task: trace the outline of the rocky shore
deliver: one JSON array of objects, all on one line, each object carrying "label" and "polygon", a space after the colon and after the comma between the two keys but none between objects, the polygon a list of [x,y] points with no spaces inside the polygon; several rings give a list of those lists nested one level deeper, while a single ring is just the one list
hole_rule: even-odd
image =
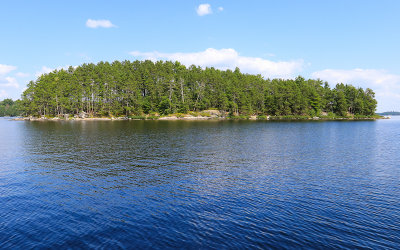
[{"label": "rocky shore", "polygon": [[108,118],[104,117],[92,118],[75,118],[65,119],[56,117],[52,118],[40,117],[18,117],[11,120],[18,121],[112,121],[135,120],[164,120],[168,121],[177,120],[188,120],[186,121],[195,120],[258,120],[281,121],[323,121],[346,120],[369,120],[386,119],[390,119],[390,117],[382,117],[378,118],[374,117],[368,117],[358,118],[350,117],[346,118],[342,117],[333,118],[325,117],[300,117],[296,118],[280,117],[271,117],[269,116],[260,118],[256,116],[244,117],[224,117],[212,116],[208,117],[198,116],[193,116],[189,115],[183,116],[169,115],[171,116],[164,116],[153,118],[155,117],[150,118],[144,117],[139,118],[121,117],[112,117]]},{"label": "rocky shore", "polygon": [[[60,117],[45,117],[47,116],[35,117],[31,116],[27,117],[21,117],[13,119],[19,121],[101,121],[124,120],[199,120],[222,119],[227,119],[226,114],[216,110],[206,110],[199,113],[195,112],[191,112],[191,114],[173,114],[165,116],[160,116],[158,113],[152,116],[148,115],[138,116],[113,117],[90,117],[87,113],[83,112],[77,115],[71,116],[67,114]],[[251,116],[250,119],[257,119],[257,116]]]},{"label": "rocky shore", "polygon": [[81,112],[80,114],[72,116],[67,114],[59,117],[45,117],[47,116],[35,117],[32,116],[15,118],[12,120],[21,121],[104,121],[127,120],[267,120],[276,121],[317,120],[325,121],[330,120],[366,120],[387,119],[391,118],[387,116],[359,117],[355,116],[341,117],[331,117],[326,115],[310,117],[306,116],[273,116],[259,115],[245,116],[241,115],[229,116],[226,112],[222,112],[217,110],[205,110],[200,112],[190,112],[186,114],[179,113],[162,116],[158,114],[135,116],[113,117],[90,117],[87,113]]}]

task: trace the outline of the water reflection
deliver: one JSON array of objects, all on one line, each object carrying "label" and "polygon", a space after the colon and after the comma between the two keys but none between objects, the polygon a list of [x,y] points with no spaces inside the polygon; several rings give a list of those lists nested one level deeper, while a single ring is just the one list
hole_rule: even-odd
[{"label": "water reflection", "polygon": [[345,123],[341,122],[321,123],[306,123],[192,122],[139,121],[129,122],[46,122],[26,123],[25,135],[26,141],[25,148],[33,158],[27,160],[27,164],[31,163],[34,168],[44,168],[46,173],[62,178],[82,182],[103,180],[101,187],[105,185],[109,188],[127,185],[166,185],[184,180],[192,187],[200,186],[199,191],[231,190],[232,186],[251,185],[260,182],[288,185],[293,182],[297,188],[303,182],[308,185],[336,179],[339,183],[344,175],[355,180],[368,179],[370,168],[376,161],[376,123]]},{"label": "water reflection", "polygon": [[[5,184],[1,188],[9,204],[1,210],[9,222],[1,229],[8,232],[0,241],[22,230],[20,247],[38,244],[37,234],[52,235],[47,246],[57,246],[58,242],[77,247],[101,246],[106,247],[150,246],[163,248],[168,247],[273,247],[277,245],[290,248],[319,246],[334,247],[394,247],[399,234],[399,213],[395,206],[399,201],[400,170],[397,166],[400,133],[396,122],[323,122],[177,121],[77,121],[73,122],[44,122],[0,123],[0,127],[9,126],[19,135],[7,138],[15,142],[11,148],[21,157],[15,168],[20,170],[13,173],[3,172]],[[13,189],[15,197],[4,192]]]}]

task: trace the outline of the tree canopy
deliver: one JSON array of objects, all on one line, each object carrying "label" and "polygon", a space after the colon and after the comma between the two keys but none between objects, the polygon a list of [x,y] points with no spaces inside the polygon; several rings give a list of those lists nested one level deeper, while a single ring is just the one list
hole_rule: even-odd
[{"label": "tree canopy", "polygon": [[7,98],[2,101],[0,101],[0,117],[7,116],[16,116],[20,115],[21,111],[20,102],[19,100],[15,101],[14,101],[11,99]]},{"label": "tree canopy", "polygon": [[234,114],[259,115],[263,114],[280,116],[287,115],[303,115],[312,116],[330,112],[339,116],[354,115],[374,115],[377,103],[374,92],[370,89],[364,89],[341,83],[331,89],[327,83],[320,80],[306,79],[300,76],[295,79],[266,79],[261,76],[241,73],[239,69],[231,70],[219,70],[212,67],[203,69],[193,65],[187,68],[179,62],[163,61],[154,62],[148,60],[144,61],[128,61],[100,62],[96,64],[84,64],[75,68],[61,69],[42,75],[35,80],[30,82],[22,95],[22,108],[25,115],[48,115],[53,116],[85,112],[95,116],[108,116],[137,115],[154,113],[165,114],[212,109],[216,109]]}]

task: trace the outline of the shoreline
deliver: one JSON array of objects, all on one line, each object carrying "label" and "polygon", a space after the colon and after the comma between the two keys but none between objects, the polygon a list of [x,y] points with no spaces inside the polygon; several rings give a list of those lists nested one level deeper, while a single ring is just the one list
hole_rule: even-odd
[{"label": "shoreline", "polygon": [[383,116],[379,117],[305,117],[307,116],[302,117],[268,116],[263,116],[259,117],[255,116],[242,117],[244,116],[232,117],[210,116],[175,115],[169,115],[171,116],[152,117],[148,117],[144,116],[140,117],[100,117],[78,118],[70,118],[66,119],[57,117],[52,118],[42,117],[19,117],[15,118],[9,117],[14,121],[117,121],[140,120],[144,120],[177,121],[208,121],[241,120],[264,121],[361,121],[366,120],[370,121],[373,120],[388,119],[392,118]]}]

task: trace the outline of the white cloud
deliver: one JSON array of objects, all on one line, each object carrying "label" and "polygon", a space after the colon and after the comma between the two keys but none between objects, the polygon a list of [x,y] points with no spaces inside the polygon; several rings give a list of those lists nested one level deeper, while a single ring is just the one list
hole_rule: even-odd
[{"label": "white cloud", "polygon": [[218,9],[221,13],[224,9],[223,7],[218,7]]},{"label": "white cloud", "polygon": [[8,87],[19,88],[19,85],[16,79],[17,78],[10,77],[6,77],[4,78],[0,78],[0,87]]},{"label": "white cloud", "polygon": [[88,19],[86,22],[86,26],[90,28],[100,28],[98,27],[105,28],[109,28],[116,27],[115,25],[110,22],[112,21],[106,20],[98,20]]},{"label": "white cloud", "polygon": [[211,5],[207,3],[205,4],[201,4],[197,7],[196,11],[199,16],[203,16],[205,15],[212,14],[212,12]]},{"label": "white cloud", "polygon": [[191,53],[171,53],[149,52],[144,52],[134,51],[129,53],[132,55],[144,59],[148,59],[153,61],[162,60],[178,61],[187,66],[194,65],[204,67],[213,67],[224,70],[229,69],[234,70],[237,66],[243,73],[261,74],[265,77],[270,78],[290,78],[294,77],[296,73],[300,72],[304,64],[302,60],[282,61],[273,61],[257,57],[247,57],[241,56],[233,49],[222,49],[218,50],[213,48],[209,48],[204,51]]},{"label": "white cloud", "polygon": [[[62,69],[67,70],[71,66],[59,66],[55,68],[51,68],[46,66],[42,66],[42,67],[39,71],[38,70],[35,74],[36,77],[40,77],[41,75],[50,73],[54,71],[54,70],[58,70],[58,71]],[[72,66],[75,70],[78,66]]]},{"label": "white cloud", "polygon": [[400,110],[400,75],[391,74],[385,70],[369,69],[336,70],[334,69],[328,69],[320,71],[312,73],[312,78],[319,78],[327,81],[334,87],[338,83],[352,84],[354,87],[371,88],[376,94],[376,98],[378,102],[378,111]]},{"label": "white cloud", "polygon": [[31,75],[28,73],[19,72],[15,74],[17,77],[24,78],[28,77]]},{"label": "white cloud", "polygon": [[320,78],[329,79],[338,82],[348,83],[348,82],[360,84],[362,85],[366,83],[368,84],[372,84],[376,86],[386,86],[392,83],[400,81],[400,76],[391,74],[384,70],[368,69],[359,69],[345,70],[325,69],[327,70],[318,71],[313,73],[312,77],[316,78]]},{"label": "white cloud", "polygon": [[9,65],[0,64],[0,75],[4,75],[7,74],[12,71],[16,69],[17,67]]},{"label": "white cloud", "polygon": [[11,72],[18,68],[15,66],[0,64],[0,99],[9,98],[14,96],[12,94],[19,92],[18,90],[20,86],[19,85],[17,79],[8,75]]},{"label": "white cloud", "polygon": [[0,89],[0,100],[4,99],[9,97],[9,94],[4,90]]},{"label": "white cloud", "polygon": [[55,70],[55,69],[50,68],[45,66],[42,66],[41,70],[36,72],[35,75],[37,77],[41,76],[43,74],[47,74]]}]

